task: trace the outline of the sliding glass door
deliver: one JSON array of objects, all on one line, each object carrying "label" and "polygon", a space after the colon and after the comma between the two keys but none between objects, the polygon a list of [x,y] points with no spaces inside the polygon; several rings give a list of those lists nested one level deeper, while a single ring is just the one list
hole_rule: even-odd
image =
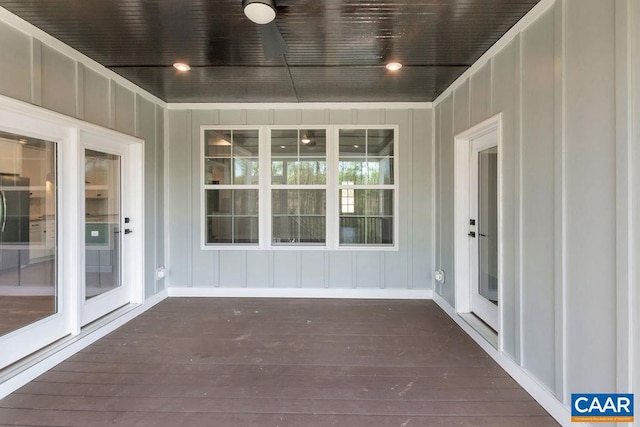
[{"label": "sliding glass door", "polygon": [[0,370],[66,337],[79,334],[84,326],[128,304],[143,302],[144,262],[143,239],[143,142],[137,139],[61,117],[54,117],[16,101],[0,99]]},{"label": "sliding glass door", "polygon": [[58,143],[20,133],[0,131],[0,349],[0,367],[29,353],[65,335],[67,330],[64,326],[65,315],[59,276],[58,223],[59,214],[57,161],[58,157]]}]

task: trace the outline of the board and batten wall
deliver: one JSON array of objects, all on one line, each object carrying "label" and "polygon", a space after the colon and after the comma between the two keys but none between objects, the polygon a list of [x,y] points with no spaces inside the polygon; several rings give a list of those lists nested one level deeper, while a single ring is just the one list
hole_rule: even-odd
[{"label": "board and batten wall", "polygon": [[570,393],[626,393],[639,390],[638,303],[638,236],[639,182],[638,98],[640,5],[635,1],[561,0],[540,2],[527,22],[509,33],[434,102],[435,116],[436,234],[435,267],[445,269],[446,281],[434,290],[451,308],[455,305],[454,248],[454,136],[497,113],[502,113],[502,184],[503,298],[500,302],[503,317],[502,348],[498,350],[564,405],[570,404]]},{"label": "board and batten wall", "polygon": [[164,103],[136,86],[2,8],[0,10],[0,95],[5,96],[126,134],[135,136],[145,141],[144,165],[145,201],[145,297],[154,295],[164,288],[163,280],[156,281],[155,269],[164,264],[164,125],[165,112]]},{"label": "board and batten wall", "polygon": [[[249,105],[236,109],[184,109],[173,103],[168,112],[168,164],[167,173],[169,214],[168,237],[170,265],[169,290],[190,288],[193,292],[178,292],[182,295],[339,296],[429,297],[432,286],[432,202],[432,109],[366,108],[361,109],[317,108],[278,108],[277,103],[271,108],[257,109]],[[383,124],[398,125],[399,211],[399,251],[253,250],[201,250],[201,172],[200,125],[301,125],[378,125]]]}]

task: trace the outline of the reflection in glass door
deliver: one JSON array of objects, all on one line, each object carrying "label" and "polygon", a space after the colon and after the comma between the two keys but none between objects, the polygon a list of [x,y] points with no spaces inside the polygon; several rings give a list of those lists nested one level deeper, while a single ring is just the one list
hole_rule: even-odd
[{"label": "reflection in glass door", "polygon": [[478,294],[497,306],[498,302],[498,259],[497,182],[497,146],[478,152]]},{"label": "reflection in glass door", "polygon": [[121,286],[121,227],[121,156],[87,149],[85,153],[85,299],[90,299]]},{"label": "reflection in glass door", "polygon": [[57,221],[57,208],[56,143],[23,135],[0,131],[0,368],[61,337],[66,333],[60,326],[60,316],[54,316],[61,311],[61,295],[58,280]]},{"label": "reflection in glass door", "polygon": [[469,222],[470,252],[469,256],[470,278],[470,311],[496,331],[499,329],[499,316],[498,306],[499,302],[498,259],[499,255],[498,246],[498,153],[496,132],[490,132],[471,141],[471,153],[469,175]]}]

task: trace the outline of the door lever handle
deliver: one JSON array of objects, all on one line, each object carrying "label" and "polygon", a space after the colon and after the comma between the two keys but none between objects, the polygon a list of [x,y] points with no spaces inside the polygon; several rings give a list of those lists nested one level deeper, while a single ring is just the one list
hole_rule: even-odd
[{"label": "door lever handle", "polygon": [[131,229],[125,229],[125,234],[129,234],[133,232]]},{"label": "door lever handle", "polygon": [[472,231],[468,233],[468,236],[474,238],[476,237],[476,233]]},{"label": "door lever handle", "polygon": [[479,236],[485,237],[488,235],[481,233],[479,233]]}]

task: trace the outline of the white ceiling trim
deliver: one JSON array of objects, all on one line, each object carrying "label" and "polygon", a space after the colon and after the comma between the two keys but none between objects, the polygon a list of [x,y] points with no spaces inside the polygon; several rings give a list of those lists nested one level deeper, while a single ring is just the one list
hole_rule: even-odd
[{"label": "white ceiling trim", "polygon": [[312,110],[327,109],[334,110],[367,109],[433,109],[433,103],[429,102],[333,102],[325,103],[319,102],[297,103],[279,103],[275,102],[273,103],[170,103],[166,104],[167,110],[269,110],[274,109],[281,110],[285,109],[306,110]]}]

